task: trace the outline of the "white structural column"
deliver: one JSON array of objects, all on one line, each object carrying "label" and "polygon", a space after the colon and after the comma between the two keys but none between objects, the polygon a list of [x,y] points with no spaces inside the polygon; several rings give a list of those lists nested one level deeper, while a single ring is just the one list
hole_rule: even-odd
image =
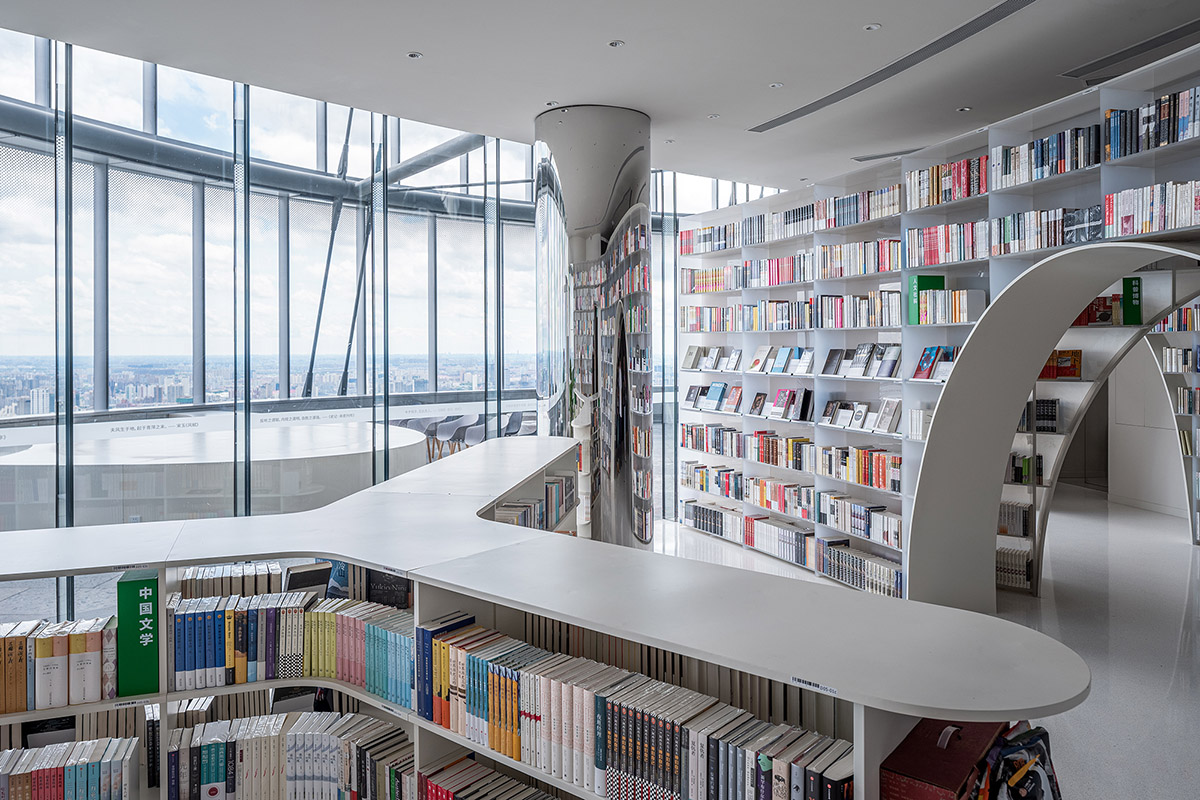
[{"label": "white structural column", "polygon": [[1173,257],[1200,260],[1200,243],[1122,243],[1092,244],[1051,255],[1015,279],[995,299],[973,329],[939,399],[929,433],[915,491],[909,527],[908,598],[988,613],[995,611],[995,534],[1007,453],[1011,452],[1015,427],[1041,368],[1081,309],[1113,283],[1143,267]]}]

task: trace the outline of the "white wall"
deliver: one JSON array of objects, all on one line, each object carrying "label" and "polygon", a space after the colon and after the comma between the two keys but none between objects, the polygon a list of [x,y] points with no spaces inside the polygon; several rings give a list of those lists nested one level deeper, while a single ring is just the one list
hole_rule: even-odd
[{"label": "white wall", "polygon": [[1108,472],[1110,501],[1187,518],[1186,477],[1182,470],[1179,440],[1173,414],[1172,400],[1166,392],[1156,356],[1148,342],[1143,341],[1133,348],[1114,370],[1109,380],[1109,457]]}]

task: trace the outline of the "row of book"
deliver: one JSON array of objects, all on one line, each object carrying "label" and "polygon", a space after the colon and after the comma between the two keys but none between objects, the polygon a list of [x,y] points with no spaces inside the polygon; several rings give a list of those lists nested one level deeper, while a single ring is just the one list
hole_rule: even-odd
[{"label": "row of book", "polygon": [[1005,500],[1000,503],[997,531],[998,535],[1026,538],[1032,536],[1034,523],[1032,503]]},{"label": "row of book", "polygon": [[988,257],[990,250],[990,225],[985,219],[977,222],[949,223],[920,228],[910,228],[905,231],[905,266],[909,269],[975,260]]},{"label": "row of book", "polygon": [[985,194],[988,190],[988,156],[984,155],[905,172],[905,185],[907,197],[907,210],[912,211],[922,208],[951,202],[973,196]]},{"label": "row of book", "polygon": [[742,226],[740,222],[733,222],[722,225],[707,226],[679,231],[679,255],[692,255],[709,253],[727,249],[734,249],[742,246]]},{"label": "row of book", "polygon": [[814,454],[815,475],[831,477],[849,483],[899,493],[901,489],[902,454],[877,447],[841,446],[816,448]]},{"label": "row of book", "polygon": [[1106,109],[1103,127],[1104,160],[1114,160],[1125,156],[1200,136],[1200,111],[1197,107],[1200,86],[1164,95],[1134,109]]},{"label": "row of book", "polygon": [[902,321],[901,293],[897,290],[879,289],[860,295],[820,295],[814,298],[813,309],[813,327],[824,329],[899,327]]},{"label": "row of book", "polygon": [[884,544],[897,549],[902,549],[903,528],[901,515],[891,510],[884,504],[851,496],[838,491],[813,489],[811,502],[815,511],[816,521],[841,533]]},{"label": "row of book", "polygon": [[[813,487],[800,484],[795,482],[764,477],[751,477],[746,480],[744,499],[750,503],[762,509],[779,513],[795,518],[816,521],[811,494]],[[804,495],[805,489],[810,493]]]},{"label": "row of book", "polygon": [[747,546],[787,562],[811,569],[816,559],[816,541],[813,531],[807,531],[785,524],[766,516],[756,515],[746,515],[744,519],[743,534],[743,543]]},{"label": "row of book", "polygon": [[1195,331],[1200,328],[1200,302],[1191,306],[1180,308],[1158,322],[1152,327],[1151,333]]},{"label": "row of book", "polygon": [[1184,373],[1198,371],[1197,362],[1194,349],[1181,347],[1163,346],[1161,350],[1160,359],[1161,368],[1164,373]]},{"label": "row of book", "polygon": [[929,429],[932,423],[933,409],[927,408],[911,408],[908,414],[908,431],[907,435],[910,440],[923,441],[927,439]]},{"label": "row of book", "polygon": [[797,331],[813,328],[812,300],[810,296],[800,300],[789,301],[779,300],[763,300],[753,303],[741,303],[728,306],[681,306],[679,310],[679,329],[681,333],[712,332],[779,331]]},{"label": "row of book", "polygon": [[811,473],[815,471],[816,452],[814,443],[808,437],[783,437],[769,430],[745,434],[745,451],[747,460],[758,463]]},{"label": "row of book", "polygon": [[1043,481],[1043,457],[1040,453],[1035,456],[1017,452],[1011,452],[1006,468],[1005,483],[1027,486],[1033,483],[1041,487]]},{"label": "row of book", "polygon": [[1040,250],[1068,245],[1076,245],[1101,240],[1104,236],[1104,221],[1102,205],[1098,204],[1084,208],[1060,208],[1019,212],[989,220],[990,254],[994,256]]},{"label": "row of book", "polygon": [[685,525],[719,537],[741,542],[739,537],[743,522],[741,513],[725,508],[702,503],[694,499],[688,499],[681,502],[682,513],[681,517]]},{"label": "row of book", "polygon": [[76,742],[63,742],[36,748],[6,750],[0,753],[0,796],[14,800],[56,800],[85,798],[89,800],[137,800],[140,792],[139,738],[105,738]]},{"label": "row of book", "polygon": [[1059,415],[1060,407],[1058,398],[1038,398],[1040,399],[1027,401],[1017,428],[1018,432],[1028,432],[1033,431],[1051,433],[1057,433],[1059,428]]},{"label": "row of book", "polygon": [[1142,325],[1141,297],[1142,293],[1142,281],[1140,277],[1133,276],[1122,278],[1122,292],[1094,298],[1072,323],[1072,327],[1090,327],[1120,325]]},{"label": "row of book", "polygon": [[822,245],[817,251],[817,275],[819,279],[835,279],[897,271],[901,269],[902,262],[901,241],[897,239],[882,239],[875,241],[856,242],[827,245]]},{"label": "row of book", "polygon": [[1179,436],[1182,455],[1186,457],[1190,457],[1194,455],[1193,449],[1191,429],[1180,429]]},{"label": "row of book", "polygon": [[813,281],[815,274],[815,253],[811,250],[805,250],[789,256],[775,258],[746,260],[739,264],[696,268],[681,268],[680,273],[679,293],[692,294],[783,286]]},{"label": "row of book", "polygon": [[62,622],[36,620],[0,624],[0,642],[4,645],[0,661],[0,714],[92,703],[117,697],[117,618],[112,616]]},{"label": "row of book", "polygon": [[901,401],[897,398],[883,398],[876,409],[872,407],[872,403],[868,401],[834,400],[827,401],[819,421],[821,425],[837,427],[853,430],[861,430],[879,433],[895,433],[901,417]]},{"label": "row of book", "polygon": [[508,500],[497,504],[494,509],[494,521],[542,530],[554,530],[576,505],[576,478],[572,472],[554,475],[547,475],[543,482],[544,495],[539,498],[528,498]]},{"label": "row of book", "polygon": [[1074,127],[1015,146],[993,146],[990,151],[990,184],[993,189],[1007,188],[1095,166],[1101,162],[1103,151],[1100,124]]},{"label": "row of book", "polygon": [[1030,551],[1020,547],[1001,546],[997,548],[996,561],[996,581],[998,586],[1007,588],[1030,589],[1032,585],[1032,562],[1030,558]]},{"label": "row of book", "polygon": [[413,612],[373,602],[339,598],[320,600],[312,591],[242,597],[237,596],[183,599],[176,593],[169,597],[166,622],[168,670],[167,687],[180,691],[285,678],[316,677],[337,679],[360,687],[388,701],[412,708]]},{"label": "row of book", "polygon": [[184,599],[222,595],[238,594],[242,596],[252,596],[258,594],[283,592],[283,570],[279,562],[263,561],[215,566],[192,566],[184,569],[179,579],[179,589]]},{"label": "row of book", "polygon": [[901,563],[859,550],[852,546],[850,539],[830,539],[817,537],[816,542],[816,555],[814,570],[833,579],[861,590],[890,597],[904,598],[904,573]]},{"label": "row of book", "polygon": [[692,424],[680,422],[680,444],[682,448],[735,458],[743,458],[743,434],[739,428],[718,424]]},{"label": "row of book", "polygon": [[[783,797],[813,798],[831,769],[844,761],[850,746],[790,726],[773,725],[705,694],[592,660],[552,652],[477,624],[471,614],[456,611],[418,628],[423,666],[431,671],[429,720],[476,743],[580,788],[614,800],[643,798],[735,800],[742,786],[745,800],[770,800],[777,785]],[[853,772],[852,757],[833,775],[848,783]]]},{"label": "row of book", "polygon": [[1038,376],[1038,380],[1082,380],[1082,349],[1055,349],[1051,353]]},{"label": "row of book", "polygon": [[650,231],[648,226],[644,224],[630,224],[610,238],[604,259],[610,263],[620,261],[635,252],[650,249]]},{"label": "row of book", "polygon": [[1129,189],[1106,195],[1104,202],[1104,238],[1111,238],[1151,233],[1200,225],[1200,180],[1185,181],[1170,181],[1149,186]]},{"label": "row of book", "polygon": [[902,208],[901,199],[902,184],[897,183],[879,188],[836,197],[826,198],[814,202],[814,230],[824,230],[861,223],[899,214]]},{"label": "row of book", "polygon": [[[917,320],[915,324],[922,325],[934,325],[972,323],[978,320],[987,306],[987,292],[981,289],[928,289],[917,292]],[[915,277],[935,277],[933,276],[911,276]]]},{"label": "row of book", "polygon": [[1200,412],[1200,388],[1195,389],[1187,387],[1177,387],[1176,394],[1176,413],[1183,415],[1192,415]]},{"label": "row of book", "polygon": [[737,500],[742,500],[743,484],[743,475],[741,471],[725,466],[710,466],[694,460],[681,461],[679,467],[680,485],[697,491]]}]

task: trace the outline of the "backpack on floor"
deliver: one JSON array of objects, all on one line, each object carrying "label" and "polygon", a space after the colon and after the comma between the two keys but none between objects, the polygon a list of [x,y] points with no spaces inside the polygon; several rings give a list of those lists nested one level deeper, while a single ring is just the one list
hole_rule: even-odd
[{"label": "backpack on floor", "polygon": [[1033,727],[1023,720],[999,737],[986,758],[978,793],[979,800],[1062,800],[1051,757],[1048,731],[1041,727]]}]

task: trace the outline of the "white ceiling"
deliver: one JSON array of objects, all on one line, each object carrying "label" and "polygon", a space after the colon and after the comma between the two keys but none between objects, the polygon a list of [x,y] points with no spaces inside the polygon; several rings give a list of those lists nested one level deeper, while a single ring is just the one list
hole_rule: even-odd
[{"label": "white ceiling", "polygon": [[[1083,82],[1058,75],[1199,17],[1196,0],[1039,0],[977,35],[860,94],[764,134],[746,130],[850,84],[998,5],[1001,0],[689,0],[435,0],[418,4],[394,0],[208,0],[188,3],[157,0],[6,0],[0,26],[173,66],[429,123],[526,142],[532,139],[533,119],[549,102],[623,105],[648,113],[653,121],[654,167],[790,188],[857,167],[849,157],[928,145],[1083,88]],[[1151,54],[1156,57],[1194,42],[1194,37]],[[419,61],[404,57],[412,49],[425,54]],[[880,31],[864,32],[866,23],[882,23]]]}]

